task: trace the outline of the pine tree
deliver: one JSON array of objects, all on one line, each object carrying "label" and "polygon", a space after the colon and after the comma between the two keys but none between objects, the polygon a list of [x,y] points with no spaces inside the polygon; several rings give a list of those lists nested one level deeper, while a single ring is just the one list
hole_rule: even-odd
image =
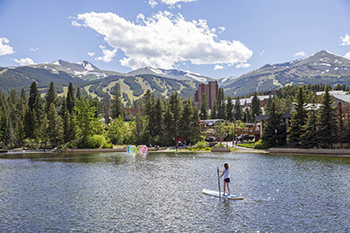
[{"label": "pine tree", "polygon": [[189,139],[191,136],[191,121],[193,110],[190,100],[188,100],[183,109],[182,114],[180,118],[179,125],[180,123],[180,135],[185,137],[185,140],[189,140]]},{"label": "pine tree", "polygon": [[54,84],[55,83],[51,82],[47,93],[46,96],[46,100],[45,113],[48,113],[51,103],[53,103],[57,109],[57,96],[55,91]]},{"label": "pine tree", "polygon": [[182,113],[182,107],[177,91],[170,96],[169,104],[168,102],[169,108],[173,116],[173,120],[174,128],[173,126],[174,131],[174,135],[179,136],[177,135],[179,132],[179,120]]},{"label": "pine tree", "polygon": [[29,110],[33,110],[38,97],[39,93],[36,82],[35,81],[31,84],[30,89],[30,90],[28,102],[28,107],[31,109]]},{"label": "pine tree", "polygon": [[235,120],[242,120],[242,109],[240,104],[240,100],[239,95],[237,98],[236,96],[235,103],[234,112],[234,116]]},{"label": "pine tree", "polygon": [[325,88],[325,92],[323,96],[322,105],[320,113],[320,119],[322,119],[320,123],[320,129],[319,131],[322,145],[325,146],[332,148],[334,143],[337,141],[337,136],[336,138],[338,128],[337,125],[338,124],[335,109],[333,106],[333,99],[329,92],[330,88],[328,84]]},{"label": "pine tree", "polygon": [[164,136],[164,108],[163,103],[160,97],[161,96],[159,96],[156,101],[154,108],[155,113],[154,120],[156,123],[154,126],[155,135],[162,137]]},{"label": "pine tree", "polygon": [[165,136],[165,143],[169,145],[171,145],[172,144],[175,137],[176,136],[175,131],[175,125],[174,118],[169,105],[167,105],[166,108],[164,116],[164,120]]},{"label": "pine tree", "polygon": [[234,107],[232,101],[232,97],[228,96],[227,99],[227,120],[229,121],[233,121],[233,109]]},{"label": "pine tree", "polygon": [[155,103],[154,96],[151,92],[150,90],[147,90],[143,97],[144,103],[144,114],[146,117],[148,125],[147,128],[150,135],[152,137],[156,136],[155,129],[155,125],[159,122],[155,122]]},{"label": "pine tree", "polygon": [[62,125],[60,117],[58,116],[56,107],[54,103],[51,103],[49,109],[47,116],[48,122],[47,131],[47,135],[50,142],[56,144],[62,141],[63,135]]},{"label": "pine tree", "polygon": [[104,116],[105,120],[105,122],[108,126],[110,119],[109,120],[110,115],[109,117],[110,110],[109,95],[106,91],[105,98],[105,109],[104,113],[105,112]]},{"label": "pine tree", "polygon": [[274,101],[273,101],[270,108],[269,109],[268,117],[266,121],[266,125],[262,136],[262,140],[267,143],[268,143],[270,147],[278,146],[282,146],[286,144],[286,127],[285,122],[281,119],[280,115],[276,110],[276,106]]},{"label": "pine tree", "polygon": [[80,101],[82,98],[80,87],[78,85],[77,90],[76,99]]},{"label": "pine tree", "polygon": [[224,91],[223,88],[219,88],[217,100],[217,118],[220,119],[226,119],[227,116],[226,115],[227,109],[225,101]]},{"label": "pine tree", "polygon": [[345,138],[344,132],[345,130],[344,122],[343,120],[344,114],[343,107],[341,101],[339,101],[337,105],[338,117],[338,135],[337,134],[340,143],[341,145],[342,150],[343,148],[343,142]]},{"label": "pine tree", "polygon": [[5,146],[7,146],[9,142],[12,135],[11,134],[11,127],[9,114],[7,106],[7,102],[5,98],[5,96],[3,92],[0,92],[0,142],[5,144]]},{"label": "pine tree", "polygon": [[72,114],[74,110],[75,105],[74,88],[72,83],[70,81],[69,83],[68,90],[67,94],[66,103],[67,108],[70,114]]},{"label": "pine tree", "polygon": [[205,120],[208,119],[208,102],[207,95],[204,93],[203,92],[201,96],[200,109],[200,118],[201,120]]},{"label": "pine tree", "polygon": [[257,92],[254,92],[254,95],[252,101],[252,120],[255,121],[255,117],[260,115],[261,111],[260,104],[260,102],[257,96]]},{"label": "pine tree", "polygon": [[116,119],[117,118],[120,116],[123,118],[124,118],[123,110],[122,106],[123,107],[121,99],[121,95],[119,83],[116,83],[114,87],[112,92],[114,96],[112,100],[112,107],[111,105],[112,113],[112,118]]},{"label": "pine tree", "polygon": [[217,119],[217,104],[215,100],[211,108],[210,115],[210,119]]},{"label": "pine tree", "polygon": [[290,127],[288,131],[289,136],[288,141],[291,143],[295,145],[299,145],[300,143],[300,139],[301,135],[305,133],[305,129],[304,125],[306,124],[307,118],[307,110],[305,109],[306,105],[306,95],[302,87],[299,87],[297,93],[295,97],[295,111],[292,116],[291,118],[291,122]]},{"label": "pine tree", "polygon": [[301,143],[302,147],[307,148],[313,148],[318,146],[320,142],[320,140],[318,130],[319,125],[318,123],[316,106],[316,102],[315,98],[312,98],[312,109],[308,112],[308,116],[306,124],[303,127],[303,133],[300,138]]}]

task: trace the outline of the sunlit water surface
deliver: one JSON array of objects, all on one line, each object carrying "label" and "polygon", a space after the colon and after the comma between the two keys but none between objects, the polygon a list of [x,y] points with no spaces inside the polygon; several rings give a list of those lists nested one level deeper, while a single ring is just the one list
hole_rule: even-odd
[{"label": "sunlit water surface", "polygon": [[[214,153],[157,153],[145,155],[133,155],[125,153],[101,153],[97,154],[0,154],[0,232],[59,232],[66,231],[101,232],[233,232],[350,232],[350,160],[312,157],[277,156],[254,154]],[[243,201],[226,201],[201,194],[203,188],[218,190],[216,166],[222,168],[225,161],[230,164],[232,192],[245,198]]]}]

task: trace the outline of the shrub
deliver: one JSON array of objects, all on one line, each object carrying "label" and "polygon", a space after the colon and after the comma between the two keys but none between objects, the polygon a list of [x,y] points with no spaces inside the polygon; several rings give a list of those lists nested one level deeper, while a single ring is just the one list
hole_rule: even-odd
[{"label": "shrub", "polygon": [[199,141],[195,144],[194,148],[197,149],[202,149],[207,147],[207,143],[204,141]]},{"label": "shrub", "polygon": [[104,136],[102,135],[95,135],[93,136],[89,136],[85,141],[81,141],[78,146],[80,147],[78,148],[113,148],[113,145],[110,143],[108,144]]},{"label": "shrub", "polygon": [[268,143],[264,141],[260,140],[255,144],[254,149],[268,149],[270,147]]}]

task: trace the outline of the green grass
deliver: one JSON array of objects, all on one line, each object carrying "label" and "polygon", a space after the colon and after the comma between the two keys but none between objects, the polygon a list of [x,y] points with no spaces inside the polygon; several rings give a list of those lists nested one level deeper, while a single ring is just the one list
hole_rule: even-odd
[{"label": "green grass", "polygon": [[254,142],[246,142],[244,143],[239,144],[237,145],[243,147],[248,148],[254,148],[254,147],[256,143]]}]

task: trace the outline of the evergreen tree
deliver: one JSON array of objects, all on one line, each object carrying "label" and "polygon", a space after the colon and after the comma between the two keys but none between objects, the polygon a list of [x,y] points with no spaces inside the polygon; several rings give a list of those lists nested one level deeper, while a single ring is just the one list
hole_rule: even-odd
[{"label": "evergreen tree", "polygon": [[191,121],[193,110],[190,100],[188,100],[183,109],[182,114],[179,121],[180,125],[180,131],[179,135],[184,136],[185,138],[185,140],[189,140],[189,139],[191,136]]},{"label": "evergreen tree", "polygon": [[11,127],[9,114],[7,106],[7,102],[5,98],[5,96],[3,92],[0,92],[0,142],[6,145],[4,146],[7,146],[8,145],[12,135],[11,134]]},{"label": "evergreen tree", "polygon": [[152,137],[156,136],[155,129],[155,125],[159,123],[157,122],[155,122],[155,103],[154,96],[149,89],[148,89],[144,95],[143,97],[144,103],[144,114],[146,117],[148,124],[147,128],[150,135]]},{"label": "evergreen tree", "polygon": [[179,120],[182,113],[182,107],[177,91],[170,96],[169,104],[168,102],[169,108],[173,116],[173,122],[172,122],[174,125],[173,130],[174,128],[174,138],[179,132]]},{"label": "evergreen tree", "polygon": [[244,116],[245,119],[244,119],[246,123],[250,123],[252,119],[251,118],[251,113],[248,107],[246,107],[244,111],[245,111]]},{"label": "evergreen tree", "polygon": [[319,131],[322,145],[325,146],[332,148],[334,143],[337,141],[337,136],[336,138],[338,128],[337,125],[338,124],[335,109],[333,106],[333,99],[329,92],[330,88],[328,84],[325,88],[325,92],[323,96],[322,106],[320,112],[320,119],[322,119],[320,123],[320,129]]},{"label": "evergreen tree", "polygon": [[208,102],[207,95],[204,93],[203,92],[201,96],[200,109],[200,118],[201,120],[205,120],[208,119]]},{"label": "evergreen tree", "polygon": [[164,116],[165,137],[165,143],[168,145],[172,145],[175,137],[176,136],[175,129],[174,117],[170,109],[170,106],[168,105],[167,104]]},{"label": "evergreen tree", "polygon": [[57,144],[61,142],[63,137],[62,121],[60,117],[58,115],[56,107],[54,103],[51,103],[49,109],[47,116],[48,121],[48,125],[46,130],[48,138],[51,143],[53,143]]},{"label": "evergreen tree", "polygon": [[78,86],[77,90],[76,99],[80,101],[82,98],[80,87]]},{"label": "evergreen tree", "polygon": [[227,98],[227,120],[229,121],[233,121],[233,109],[234,107],[232,101],[232,99],[229,95]]},{"label": "evergreen tree", "polygon": [[35,118],[35,110],[30,110],[32,109],[28,108],[25,115],[24,120],[24,132],[25,138],[34,139],[36,139],[37,135],[36,133],[37,131],[37,125]]},{"label": "evergreen tree", "polygon": [[112,118],[116,119],[117,118],[120,116],[124,119],[123,110],[122,106],[123,107],[121,99],[121,95],[119,83],[116,83],[114,87],[112,92],[114,96],[112,100],[112,107],[111,105],[112,112]]},{"label": "evergreen tree", "polygon": [[124,123],[124,122],[121,116],[120,116],[113,122],[111,122],[111,124],[109,128],[108,129],[108,133],[112,144],[121,145],[126,141],[126,133],[128,130],[128,129]]},{"label": "evergreen tree", "polygon": [[202,136],[200,122],[199,112],[197,107],[194,107],[193,109],[190,126],[190,133],[188,142],[194,144],[202,139]]},{"label": "evergreen tree", "polygon": [[217,119],[217,104],[215,100],[211,108],[210,115],[210,119]]},{"label": "evergreen tree", "polygon": [[156,101],[154,108],[155,113],[154,120],[156,124],[154,126],[155,135],[162,137],[164,136],[164,109],[163,102],[159,96]]},{"label": "evergreen tree", "polygon": [[224,91],[223,88],[219,88],[218,92],[217,103],[217,118],[220,119],[226,119],[227,116],[226,115],[227,109],[225,101]]},{"label": "evergreen tree", "polygon": [[30,90],[28,102],[28,107],[31,109],[29,110],[33,110],[38,97],[39,93],[36,82],[35,81],[31,84],[30,89]]},{"label": "evergreen tree", "polygon": [[75,105],[74,88],[72,83],[70,81],[69,83],[67,95],[66,102],[66,106],[70,114],[72,114],[74,110],[75,106]]},{"label": "evergreen tree", "polygon": [[18,98],[17,93],[15,89],[12,89],[10,92],[10,96],[8,97],[8,101],[7,101],[9,108],[9,116],[11,125],[11,129],[15,129],[18,121],[19,116],[19,112],[17,108],[18,108]]},{"label": "evergreen tree", "polygon": [[308,116],[307,120],[306,125],[303,126],[303,133],[300,138],[301,143],[302,147],[307,148],[313,148],[318,146],[320,142],[320,140],[318,130],[319,125],[318,123],[316,106],[316,102],[315,98],[312,98],[312,109],[308,112]]},{"label": "evergreen tree", "polygon": [[269,97],[264,107],[266,113],[270,112],[269,111],[270,106],[272,105],[273,99],[271,95],[269,95]]},{"label": "evergreen tree", "polygon": [[260,115],[261,111],[260,105],[260,101],[257,96],[257,92],[254,92],[254,95],[252,101],[252,120],[255,121],[255,117]]},{"label": "evergreen tree", "polygon": [[280,115],[276,110],[276,106],[274,101],[273,101],[270,108],[269,109],[268,117],[266,121],[266,125],[262,136],[262,140],[269,144],[270,147],[278,146],[282,146],[286,144],[286,127],[285,122],[281,119]]},{"label": "evergreen tree", "polygon": [[235,120],[242,120],[242,108],[240,104],[240,99],[238,95],[235,100],[234,116]]},{"label": "evergreen tree", "polygon": [[55,83],[51,82],[47,93],[46,96],[46,100],[45,113],[48,113],[51,103],[53,103],[57,109],[57,96],[55,91],[54,84]]},{"label": "evergreen tree", "polygon": [[109,117],[110,109],[109,99],[109,95],[106,91],[105,98],[105,109],[104,113],[105,112],[104,116],[105,120],[105,122],[108,126],[110,119],[109,120],[110,115]]},{"label": "evergreen tree", "polygon": [[299,87],[297,94],[296,94],[294,102],[295,102],[295,111],[292,116],[289,131],[288,129],[289,139],[288,137],[289,142],[295,145],[299,145],[300,143],[300,136],[305,133],[305,129],[304,125],[306,124],[307,118],[307,110],[305,109],[306,105],[306,95],[302,87]]},{"label": "evergreen tree", "polygon": [[338,118],[338,135],[337,134],[340,143],[341,145],[342,150],[343,148],[343,142],[345,138],[346,138],[344,133],[345,129],[344,123],[343,119],[344,115],[343,107],[341,102],[340,100],[337,104]]},{"label": "evergreen tree", "polygon": [[136,125],[135,127],[136,131],[135,133],[138,141],[142,139],[140,138],[143,138],[143,136],[145,129],[145,124],[144,119],[142,114],[143,110],[143,105],[141,100],[138,100],[136,103],[136,112],[135,119]]}]

